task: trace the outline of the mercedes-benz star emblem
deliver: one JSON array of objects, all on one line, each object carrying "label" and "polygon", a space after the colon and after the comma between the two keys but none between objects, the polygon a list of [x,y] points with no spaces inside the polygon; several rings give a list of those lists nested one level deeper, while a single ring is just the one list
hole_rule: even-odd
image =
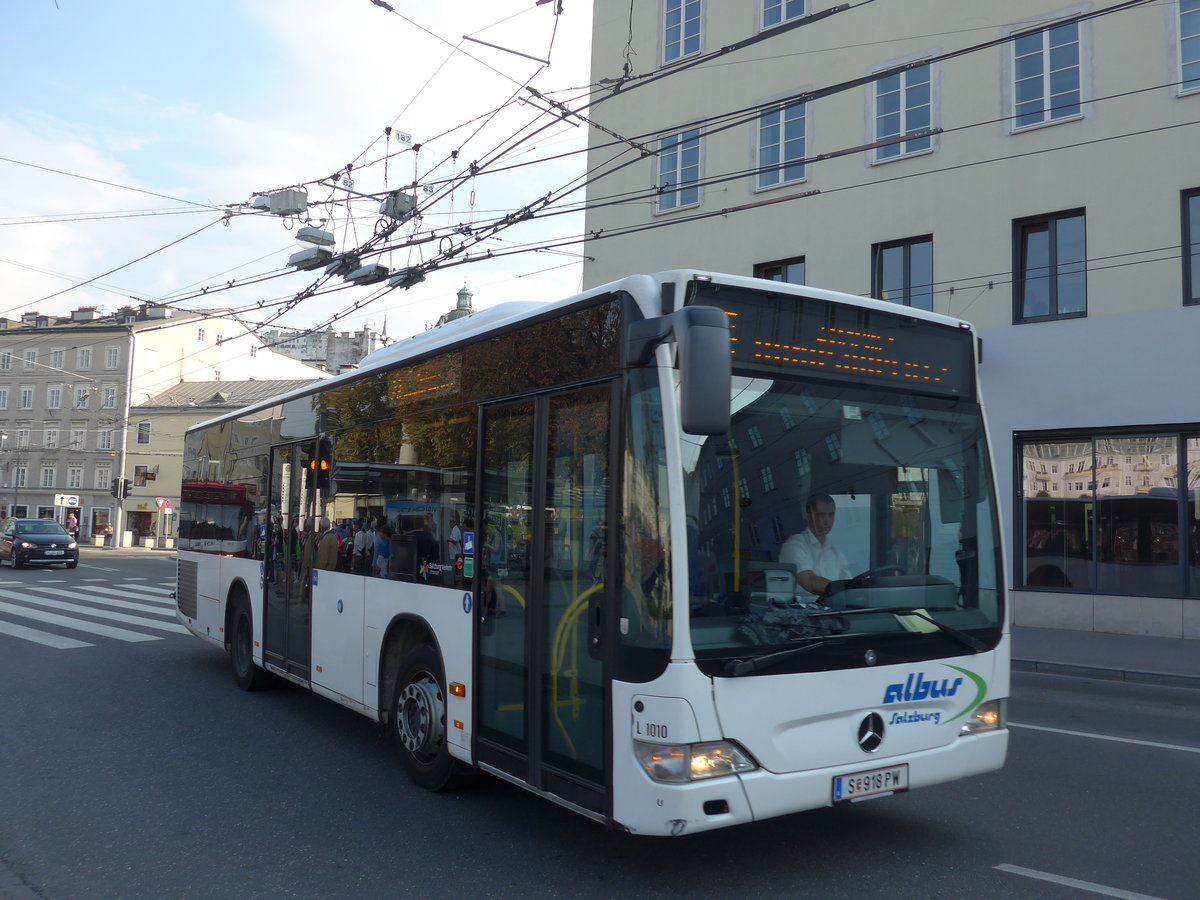
[{"label": "mercedes-benz star emblem", "polygon": [[884,723],[882,717],[876,713],[871,713],[862,720],[858,729],[857,738],[860,748],[865,752],[874,752],[881,745],[884,734]]}]

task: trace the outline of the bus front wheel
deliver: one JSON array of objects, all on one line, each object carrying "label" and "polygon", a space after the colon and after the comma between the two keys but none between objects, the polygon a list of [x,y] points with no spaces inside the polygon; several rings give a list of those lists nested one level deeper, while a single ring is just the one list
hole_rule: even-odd
[{"label": "bus front wheel", "polygon": [[451,789],[460,783],[461,767],[449,753],[446,726],[446,694],[440,656],[434,647],[423,643],[410,651],[401,663],[397,674],[396,689],[391,711],[391,727],[402,762],[408,775],[418,786],[434,792]]}]

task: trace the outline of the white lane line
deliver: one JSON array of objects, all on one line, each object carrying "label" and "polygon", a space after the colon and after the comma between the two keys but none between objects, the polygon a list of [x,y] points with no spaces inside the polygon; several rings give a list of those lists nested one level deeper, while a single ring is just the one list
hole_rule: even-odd
[{"label": "white lane line", "polygon": [[72,618],[0,601],[0,611],[35,620],[62,626],[70,629],[130,642],[137,642],[163,640],[160,636],[146,634]]},{"label": "white lane line", "polygon": [[159,591],[157,595],[144,591],[137,591],[125,590],[89,585],[82,590],[92,595],[106,595],[123,598],[130,600],[140,600],[144,602],[160,604],[166,606],[174,607],[174,601]]},{"label": "white lane line", "polygon": [[[70,595],[73,600],[93,603],[140,612],[146,615],[152,616],[174,618],[174,608],[149,605],[145,602],[140,603],[103,596],[93,593],[93,589],[89,588],[84,590],[78,590]],[[43,605],[51,605],[39,599],[27,594],[25,598]],[[29,589],[43,593],[49,593],[48,589],[38,588]],[[14,596],[6,592],[0,591],[0,595]],[[57,597],[62,595],[60,590],[53,593]]]},{"label": "white lane line", "polygon": [[96,646],[93,644],[35,629],[25,626],[0,620],[0,633],[59,649],[69,649]]},{"label": "white lane line", "polygon": [[1000,864],[993,868],[1009,873],[1071,887],[1101,895],[1129,900],[1163,900],[1155,896],[1111,887],[1099,884],[1008,864]]},{"label": "white lane line", "polygon": [[84,615],[95,618],[106,619],[163,631],[184,634],[189,633],[185,627],[175,622],[168,623],[147,619],[143,617],[61,601],[27,595],[23,596],[10,591],[0,591],[0,596],[7,597],[66,612]]},{"label": "white lane line", "polygon": [[1166,749],[1200,754],[1200,747],[1171,744],[1099,734],[1010,722],[1007,724],[1011,728],[1019,728],[1094,739],[1131,744],[1162,749]]}]

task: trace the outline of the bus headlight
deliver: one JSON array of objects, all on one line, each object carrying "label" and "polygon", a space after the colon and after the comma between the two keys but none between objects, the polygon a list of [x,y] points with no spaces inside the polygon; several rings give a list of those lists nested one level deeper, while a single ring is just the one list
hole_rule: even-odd
[{"label": "bus headlight", "polygon": [[756,765],[746,752],[732,742],[724,741],[676,745],[652,744],[634,740],[634,752],[644,771],[656,782],[680,784],[697,780],[730,775],[755,769]]},{"label": "bus headlight", "polygon": [[960,736],[1000,730],[1006,727],[1006,699],[995,699],[983,703],[969,716],[960,729]]}]

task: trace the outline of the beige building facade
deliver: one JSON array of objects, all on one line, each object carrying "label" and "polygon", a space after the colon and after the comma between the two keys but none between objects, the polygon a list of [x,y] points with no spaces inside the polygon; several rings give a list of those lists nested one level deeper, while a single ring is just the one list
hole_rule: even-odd
[{"label": "beige building facade", "polygon": [[[103,314],[85,306],[62,318],[29,313],[16,320],[0,320],[0,454],[3,460],[0,482],[0,511],[4,516],[54,518],[65,522],[72,513],[77,517],[81,539],[89,541],[112,526],[116,543],[159,534],[157,499],[162,493],[160,477],[182,451],[182,427],[175,423],[165,430],[137,408],[179,383],[283,379],[308,381],[328,375],[266,348],[250,328],[226,311],[195,312],[145,305]],[[128,497],[118,498],[113,483],[129,481]],[[199,421],[194,410],[184,410],[184,420]]]},{"label": "beige building facade", "polygon": [[932,3],[836,5],[818,0],[664,0],[644,5],[598,0],[594,12],[592,121],[590,145],[585,287],[593,287],[633,272],[691,268],[751,274],[888,299],[969,320],[983,331],[983,387],[990,417],[1017,624],[1200,638],[1200,412],[1188,389],[1200,375],[1194,339],[1200,318],[1200,3]]}]

